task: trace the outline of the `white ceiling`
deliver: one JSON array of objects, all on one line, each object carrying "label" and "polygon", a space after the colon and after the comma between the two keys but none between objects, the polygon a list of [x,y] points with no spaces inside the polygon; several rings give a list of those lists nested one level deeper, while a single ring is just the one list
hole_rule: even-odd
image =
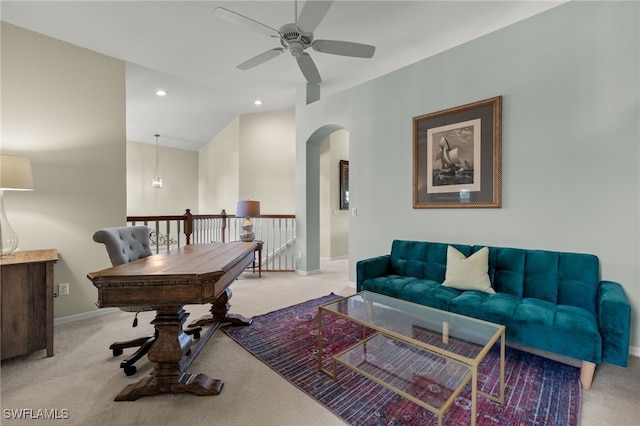
[{"label": "white ceiling", "polygon": [[[127,140],[155,144],[154,134],[160,133],[160,145],[198,151],[238,115],[264,111],[294,108],[296,88],[304,87],[305,81],[294,59],[287,53],[248,71],[237,70],[236,65],[266,50],[280,46],[279,41],[216,17],[212,12],[215,7],[222,6],[276,28],[294,20],[294,1],[10,1],[2,0],[0,14],[3,21],[119,59],[126,61]],[[372,60],[325,54],[308,49],[322,75],[321,96],[326,96],[375,78],[561,4],[564,1],[356,1],[336,0],[314,33],[316,39],[344,40],[375,45],[376,52]],[[166,89],[170,94],[163,98],[154,95],[158,88]],[[262,99],[263,105],[259,107],[253,105],[254,99]],[[305,1],[298,1],[299,12]]]}]

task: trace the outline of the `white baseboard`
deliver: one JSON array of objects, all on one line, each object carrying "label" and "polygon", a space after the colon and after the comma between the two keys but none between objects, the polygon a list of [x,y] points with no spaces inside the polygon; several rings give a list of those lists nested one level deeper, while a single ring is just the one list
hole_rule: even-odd
[{"label": "white baseboard", "polygon": [[104,308],[76,314],[60,317],[54,319],[54,325],[59,325],[73,322],[87,319],[120,311],[118,308]]},{"label": "white baseboard", "polygon": [[344,255],[332,257],[321,257],[320,260],[323,261],[332,261],[337,260],[348,259],[349,257],[348,253],[347,255]]},{"label": "white baseboard", "polygon": [[308,271],[296,270],[295,273],[303,276],[307,276],[319,274],[321,273],[321,270],[319,268],[318,270]]},{"label": "white baseboard", "polygon": [[640,357],[640,347],[635,347],[631,346],[629,350],[629,354],[636,357]]}]

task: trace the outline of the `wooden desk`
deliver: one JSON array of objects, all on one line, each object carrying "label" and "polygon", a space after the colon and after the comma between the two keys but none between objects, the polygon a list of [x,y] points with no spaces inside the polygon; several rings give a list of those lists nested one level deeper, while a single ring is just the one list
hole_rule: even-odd
[{"label": "wooden desk", "polygon": [[1,356],[2,360],[13,357],[30,353],[38,350],[45,349],[48,357],[53,356],[53,330],[54,264],[58,259],[57,251],[53,249],[47,250],[25,251],[16,252],[12,257],[0,259],[1,279],[1,337],[2,343]]},{"label": "wooden desk", "polygon": [[[151,306],[156,310],[156,318],[152,321],[158,334],[158,338],[148,354],[148,359],[156,364],[150,376],[128,386],[116,397],[116,401],[135,400],[141,397],[165,393],[180,393],[187,392],[199,395],[218,395],[224,383],[203,374],[192,374],[184,372],[213,334],[220,323],[225,322],[228,312],[229,286],[254,260],[255,243],[234,242],[234,243],[194,244],[87,275],[98,289],[98,307]],[[190,346],[191,338],[184,333],[182,327],[188,315],[182,307],[187,304],[201,304],[212,303],[212,312],[218,321],[201,338],[197,345],[191,348],[191,356],[184,356]]]}]

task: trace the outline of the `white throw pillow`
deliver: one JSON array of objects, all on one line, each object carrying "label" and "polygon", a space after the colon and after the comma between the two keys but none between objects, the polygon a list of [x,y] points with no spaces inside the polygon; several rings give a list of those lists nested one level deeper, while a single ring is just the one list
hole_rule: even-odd
[{"label": "white throw pillow", "polygon": [[443,285],[462,290],[475,290],[493,294],[496,292],[492,289],[490,279],[488,275],[488,258],[489,252],[488,247],[484,247],[480,250],[467,258],[452,246],[448,246],[447,253],[447,268]]}]

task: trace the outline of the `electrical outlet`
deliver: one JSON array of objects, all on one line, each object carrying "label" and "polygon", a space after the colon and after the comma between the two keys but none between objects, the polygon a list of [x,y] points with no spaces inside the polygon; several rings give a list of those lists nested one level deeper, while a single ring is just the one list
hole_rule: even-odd
[{"label": "electrical outlet", "polygon": [[58,286],[58,293],[60,296],[69,295],[69,288],[70,284],[68,283],[60,283]]}]

